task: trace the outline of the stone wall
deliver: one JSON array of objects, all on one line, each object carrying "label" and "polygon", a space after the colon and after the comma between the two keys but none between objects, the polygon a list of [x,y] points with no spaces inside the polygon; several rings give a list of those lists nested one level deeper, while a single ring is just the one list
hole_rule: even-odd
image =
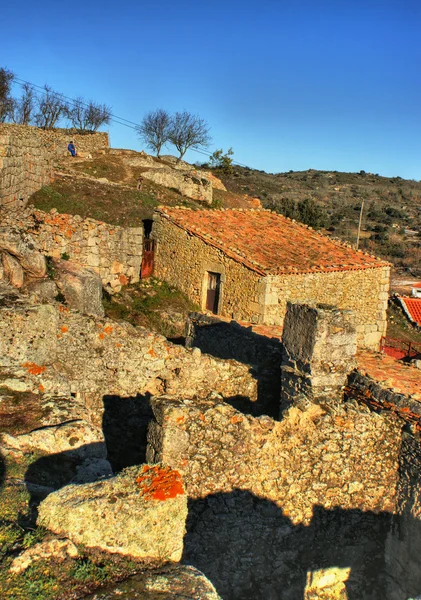
[{"label": "stone wall", "polygon": [[197,347],[203,352],[224,359],[233,359],[249,366],[258,382],[258,400],[248,407],[254,416],[264,414],[277,417],[279,413],[279,404],[281,381],[282,344],[279,337],[268,337],[257,332],[250,326],[240,324],[235,321],[229,322],[218,317],[210,316],[199,313],[191,313],[186,324],[186,346],[191,347]]},{"label": "stone wall", "polygon": [[51,181],[53,164],[53,160],[68,155],[67,146],[71,138],[76,145],[78,152],[82,154],[90,154],[96,150],[109,147],[108,133],[101,132],[85,135],[74,133],[70,130],[61,129],[51,130],[44,130],[36,127],[11,124],[0,124],[0,206],[16,207],[26,202],[30,195]]},{"label": "stone wall", "polygon": [[316,273],[276,276],[266,277],[265,309],[263,318],[265,323],[278,325],[282,324],[286,310],[287,301],[312,304],[319,303],[327,304],[341,308],[354,310],[356,314],[357,330],[357,341],[359,346],[377,350],[382,336],[386,334],[386,315],[388,296],[390,271],[389,267],[370,269],[324,273]]},{"label": "stone wall", "polygon": [[220,303],[222,315],[239,320],[258,322],[263,311],[262,302],[264,298],[264,289],[261,284],[261,278],[258,274],[230,258],[223,252],[205,243],[197,237],[190,234],[156,214],[154,220],[152,236],[156,241],[155,268],[154,273],[157,277],[167,281],[181,290],[194,302],[201,308],[205,308],[206,292],[205,276],[207,272],[221,273],[221,286]]},{"label": "stone wall", "polygon": [[4,126],[0,124],[0,207],[18,207],[24,205],[30,195],[45,185],[49,184],[52,178],[52,160],[41,139],[33,134],[23,138],[12,131],[3,131]]},{"label": "stone wall", "polygon": [[[312,573],[307,586],[317,588],[305,598],[332,598],[340,595],[323,595],[317,587],[341,586],[350,594],[342,597],[365,599],[383,597],[381,588],[386,535],[390,525],[390,514],[395,510],[401,424],[391,415],[379,415],[352,403],[339,407],[333,412],[325,412],[314,404],[305,411],[292,407],[279,422],[266,417],[253,418],[220,401],[198,401],[193,404],[182,400],[159,398],[151,400],[156,420],[149,425],[147,457],[149,461],[161,461],[181,471],[190,499],[184,561],[204,570],[223,598],[287,598],[292,600],[303,597],[307,574]],[[317,583],[317,570],[340,568],[326,577],[330,583]]]},{"label": "stone wall", "polygon": [[406,434],[403,439],[400,461],[400,467],[396,515],[393,520],[393,525],[388,535],[386,559],[388,587],[387,600],[399,600],[408,598],[419,597],[421,589],[421,572],[419,566],[421,551],[421,491],[420,487],[421,467],[421,449],[419,437]]},{"label": "stone wall", "polygon": [[68,156],[67,146],[70,140],[74,142],[79,153],[88,154],[100,150],[105,149],[109,147],[109,136],[107,132],[100,132],[81,134],[71,129],[59,128],[50,130],[31,126],[4,123],[0,125],[0,135],[10,135],[21,140],[23,146],[33,143],[31,141],[34,137],[40,140],[45,149],[52,157],[57,158]]},{"label": "stone wall", "polygon": [[172,344],[163,337],[127,323],[85,316],[70,310],[61,304],[32,306],[5,297],[0,308],[0,367],[6,368],[18,365],[22,371],[33,375],[37,385],[42,392],[51,395],[72,393],[86,404],[93,422],[101,424],[104,408],[104,396],[109,395],[122,398],[168,393],[190,398],[205,397],[212,393],[219,394],[226,398],[243,396],[255,401],[257,394],[256,381],[248,367],[234,361],[223,361],[201,353],[198,349],[188,350],[181,346]]},{"label": "stone wall", "polygon": [[67,254],[68,258],[78,263],[82,266],[94,269],[100,276],[104,286],[111,292],[119,291],[122,285],[139,281],[142,258],[143,228],[123,228],[80,216],[59,213],[54,209],[48,213],[38,210],[28,209],[23,217],[25,221],[26,229],[33,237],[42,253],[53,258],[60,258],[63,254]]}]

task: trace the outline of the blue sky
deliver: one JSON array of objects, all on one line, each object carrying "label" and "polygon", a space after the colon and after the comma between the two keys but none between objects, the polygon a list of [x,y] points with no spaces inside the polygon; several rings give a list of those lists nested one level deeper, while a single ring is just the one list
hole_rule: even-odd
[{"label": "blue sky", "polygon": [[[23,79],[42,85],[47,82],[58,91],[72,97],[80,95],[112,106],[114,114],[139,123],[147,111],[162,107],[171,112],[184,109],[200,115],[210,124],[213,140],[210,150],[233,147],[238,162],[270,172],[311,169],[370,172],[421,180],[421,3],[417,0],[388,1],[366,0],[227,1],[201,2],[196,1],[161,2],[89,0],[69,2],[21,0],[3,5],[0,26],[0,66],[6,66]],[[141,149],[143,145],[133,130],[117,125],[110,125],[111,146]],[[191,151],[186,158],[192,162],[206,158]]]}]

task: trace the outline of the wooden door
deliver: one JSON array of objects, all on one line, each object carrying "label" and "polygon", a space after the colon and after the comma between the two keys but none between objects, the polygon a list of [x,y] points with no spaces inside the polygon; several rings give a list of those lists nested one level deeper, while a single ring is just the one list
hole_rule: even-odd
[{"label": "wooden door", "polygon": [[143,279],[148,277],[153,274],[154,264],[154,240],[145,239],[143,243],[143,249],[141,271],[141,278]]},{"label": "wooden door", "polygon": [[215,314],[218,314],[218,310],[220,287],[220,274],[216,273],[209,272],[208,275],[207,282],[206,305],[206,309],[210,311]]}]

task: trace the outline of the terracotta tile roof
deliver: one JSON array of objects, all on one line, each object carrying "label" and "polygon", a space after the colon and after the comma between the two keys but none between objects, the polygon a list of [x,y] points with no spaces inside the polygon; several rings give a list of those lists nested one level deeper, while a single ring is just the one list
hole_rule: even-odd
[{"label": "terracotta tile roof", "polygon": [[412,288],[417,289],[421,289],[421,282],[417,283],[416,283],[412,285]]},{"label": "terracotta tile roof", "polygon": [[402,304],[404,309],[407,313],[411,320],[421,325],[421,299],[405,297],[400,297],[400,301]]},{"label": "terracotta tile roof", "polygon": [[386,262],[360,251],[356,251],[346,244],[332,240],[308,227],[269,210],[236,209],[214,210],[193,210],[180,207],[171,208],[160,206],[157,212],[181,228],[200,238],[208,244],[220,249],[227,255],[262,275],[344,271],[349,270],[357,270],[387,266]]}]

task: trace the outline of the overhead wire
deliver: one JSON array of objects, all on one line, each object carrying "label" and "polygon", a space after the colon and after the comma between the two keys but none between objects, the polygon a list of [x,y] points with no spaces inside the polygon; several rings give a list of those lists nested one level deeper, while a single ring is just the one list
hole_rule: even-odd
[{"label": "overhead wire", "polygon": [[[138,130],[140,124],[110,113],[110,119],[113,123],[127,127],[134,130]],[[52,95],[65,99],[69,103],[73,106],[80,104],[86,107],[89,105],[82,100],[75,99],[58,92],[51,90]],[[46,88],[15,76],[13,81],[22,87],[26,84],[33,88],[40,91],[45,94],[47,93]],[[212,154],[202,149],[193,146],[188,150],[190,150],[210,158]],[[247,166],[232,159],[232,163],[238,166],[247,167]]]}]

